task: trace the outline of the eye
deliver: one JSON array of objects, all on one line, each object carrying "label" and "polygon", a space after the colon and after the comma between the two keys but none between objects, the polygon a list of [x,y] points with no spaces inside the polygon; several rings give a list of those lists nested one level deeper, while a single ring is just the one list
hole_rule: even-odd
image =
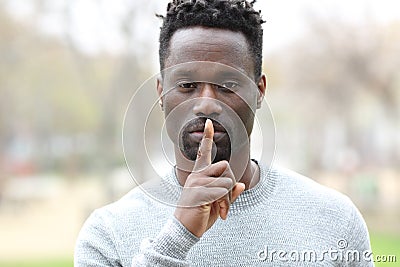
[{"label": "eye", "polygon": [[228,92],[232,92],[235,91],[235,88],[238,87],[238,83],[234,82],[225,82],[223,83],[218,87],[224,91]]},{"label": "eye", "polygon": [[199,85],[195,82],[181,82],[177,84],[177,87],[183,91],[190,91],[197,88],[198,86]]}]

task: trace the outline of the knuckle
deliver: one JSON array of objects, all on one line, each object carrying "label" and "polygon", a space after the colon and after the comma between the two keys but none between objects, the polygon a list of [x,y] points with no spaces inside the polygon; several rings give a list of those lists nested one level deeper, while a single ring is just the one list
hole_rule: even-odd
[{"label": "knuckle", "polygon": [[221,188],[221,195],[223,196],[229,193],[229,190],[226,188]]},{"label": "knuckle", "polygon": [[186,183],[185,181],[185,185],[192,185],[198,180],[196,179],[194,174],[190,174],[187,178]]},{"label": "knuckle", "polygon": [[220,178],[223,183],[226,187],[231,187],[233,184],[233,182],[231,178],[223,177],[224,178]]},{"label": "knuckle", "polygon": [[222,166],[226,168],[225,169],[229,168],[229,162],[225,160],[221,161]]},{"label": "knuckle", "polygon": [[225,171],[229,166],[229,162],[225,160],[221,160],[223,161],[220,161],[214,164],[218,169],[223,170]]}]

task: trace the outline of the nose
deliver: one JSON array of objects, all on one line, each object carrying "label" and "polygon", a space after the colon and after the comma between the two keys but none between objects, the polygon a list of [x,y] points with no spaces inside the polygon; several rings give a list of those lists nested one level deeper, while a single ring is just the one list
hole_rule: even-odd
[{"label": "nose", "polygon": [[193,108],[193,113],[198,116],[214,116],[218,115],[222,112],[222,108],[219,101],[218,102],[216,93],[215,88],[215,86],[209,83],[202,83],[201,86],[200,91],[200,95],[195,104]]}]

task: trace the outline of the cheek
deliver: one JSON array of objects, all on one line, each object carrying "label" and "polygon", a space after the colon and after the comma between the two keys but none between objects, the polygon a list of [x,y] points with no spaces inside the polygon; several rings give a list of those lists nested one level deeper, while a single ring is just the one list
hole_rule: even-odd
[{"label": "cheek", "polygon": [[243,106],[241,110],[238,111],[238,114],[242,121],[247,131],[248,135],[250,135],[252,131],[254,120],[255,115],[254,112],[249,106],[245,105],[246,106]]},{"label": "cheek", "polygon": [[165,95],[163,103],[164,107],[165,115],[166,118],[175,108],[183,109],[184,108],[184,104],[183,104],[187,99],[180,96],[180,95],[172,93],[168,93],[170,94]]},{"label": "cheek", "polygon": [[165,95],[163,103],[164,108],[165,124],[168,134],[171,140],[177,145],[179,142],[178,137],[179,139],[181,129],[189,119],[188,115],[192,114],[190,110],[191,109],[190,102],[187,97],[183,97],[179,94],[169,93],[171,94]]},{"label": "cheek", "polygon": [[238,115],[247,131],[248,135],[250,135],[252,131],[256,109],[256,101],[247,101],[247,103],[242,99],[239,98],[235,103],[234,105],[230,105],[230,106],[235,112]]}]

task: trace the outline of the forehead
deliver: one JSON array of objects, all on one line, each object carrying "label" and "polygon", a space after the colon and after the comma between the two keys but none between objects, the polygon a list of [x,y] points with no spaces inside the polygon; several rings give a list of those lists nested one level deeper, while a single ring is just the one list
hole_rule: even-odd
[{"label": "forehead", "polygon": [[254,77],[254,66],[246,37],[240,32],[236,32],[228,30],[200,27],[192,27],[181,29],[175,32],[170,41],[169,50],[169,54],[166,60],[166,68],[176,65],[189,62],[202,61],[215,62],[225,64],[246,74],[250,77]]}]

